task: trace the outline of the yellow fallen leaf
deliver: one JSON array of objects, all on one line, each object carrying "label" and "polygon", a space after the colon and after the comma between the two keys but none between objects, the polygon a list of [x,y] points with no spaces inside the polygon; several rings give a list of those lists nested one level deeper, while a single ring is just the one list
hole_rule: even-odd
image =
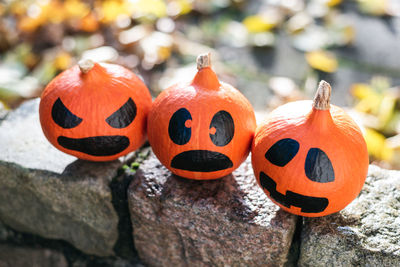
[{"label": "yellow fallen leaf", "polygon": [[382,95],[376,92],[376,90],[369,85],[360,83],[359,84],[355,84],[351,87],[351,91],[354,96],[359,99],[359,102],[355,105],[355,109],[358,111],[365,113],[376,115],[380,112],[379,111],[381,104],[382,99]]},{"label": "yellow fallen leaf", "polygon": [[384,136],[378,132],[372,129],[366,128],[365,130],[364,137],[367,144],[368,151],[370,155],[380,160],[389,161],[392,159],[393,155],[393,148],[389,147]]},{"label": "yellow fallen leaf", "polygon": [[131,8],[133,12],[134,17],[147,16],[153,16],[157,18],[164,17],[167,15],[167,8],[166,3],[162,0],[137,0],[130,3]]},{"label": "yellow fallen leaf", "polygon": [[26,14],[26,12],[27,6],[25,2],[21,1],[13,1],[10,5],[10,13],[16,15],[21,16]]},{"label": "yellow fallen leaf", "polygon": [[55,23],[61,23],[66,19],[66,15],[67,15],[64,10],[64,7],[62,3],[58,1],[51,1],[47,4],[45,4],[41,6],[42,12],[41,11],[41,16],[43,16],[44,22],[44,23],[48,22]]},{"label": "yellow fallen leaf", "polygon": [[343,31],[343,40],[345,44],[348,44],[353,43],[354,40],[356,35],[355,29],[351,26],[346,26]]},{"label": "yellow fallen leaf", "polygon": [[243,22],[244,25],[250,33],[257,33],[271,30],[272,29],[276,26],[276,21],[269,20],[267,17],[259,15],[252,15],[254,16],[249,16],[244,19]]},{"label": "yellow fallen leaf", "polygon": [[352,85],[350,90],[353,96],[357,98],[358,99],[363,99],[367,97],[373,93],[374,94],[376,94],[373,90],[368,84],[362,83],[356,83]]},{"label": "yellow fallen leaf", "polygon": [[176,2],[179,6],[180,10],[179,14],[182,15],[189,13],[192,9],[192,7],[193,1],[187,0],[176,0],[173,2]]},{"label": "yellow fallen leaf", "polygon": [[387,12],[388,4],[388,0],[360,0],[356,1],[358,2],[360,10],[365,13],[370,15],[379,16],[385,15]]},{"label": "yellow fallen leaf", "polygon": [[365,113],[376,115],[378,114],[381,102],[381,97],[372,97],[373,96],[363,99],[356,104],[355,109],[358,111]]},{"label": "yellow fallen leaf", "polygon": [[126,14],[129,15],[130,11],[129,5],[125,1],[111,0],[107,0],[105,1],[99,1],[99,9],[98,9],[101,16],[101,22],[106,23],[110,23],[116,20],[118,16],[122,14]]},{"label": "yellow fallen leaf", "polygon": [[390,94],[385,94],[381,101],[380,108],[378,113],[378,117],[380,124],[380,125],[383,129],[392,118],[394,114],[397,98],[394,96]]},{"label": "yellow fallen leaf", "polygon": [[[33,3],[25,10],[17,5],[15,5],[16,10],[16,14],[23,12],[25,13],[19,15],[22,17],[19,21],[18,26],[21,31],[29,32],[33,32],[39,27],[48,22],[57,23],[62,22],[64,18],[64,14],[62,6],[58,1],[47,1],[49,2],[37,3]],[[33,12],[29,12],[29,8],[30,10],[36,10]]]},{"label": "yellow fallen leaf", "polygon": [[83,1],[77,0],[66,0],[64,3],[64,10],[68,18],[82,18],[87,15],[90,11],[90,9],[88,5]]},{"label": "yellow fallen leaf", "polygon": [[71,62],[71,57],[68,53],[64,52],[61,52],[54,60],[54,67],[59,70],[64,70],[68,68],[70,66]]},{"label": "yellow fallen leaf", "polygon": [[171,55],[171,47],[160,47],[158,51],[158,57],[160,61],[164,61],[170,57]]},{"label": "yellow fallen leaf", "polygon": [[326,0],[326,5],[330,7],[333,7],[341,3],[343,1],[341,0]]},{"label": "yellow fallen leaf", "polygon": [[391,115],[390,119],[382,129],[382,132],[389,135],[398,134],[400,134],[400,110],[396,109],[395,109]]},{"label": "yellow fallen leaf", "polygon": [[338,62],[335,55],[333,53],[326,51],[318,50],[320,51],[317,51],[307,52],[305,56],[308,63],[312,68],[326,72],[327,72],[331,73],[336,71],[338,67]]},{"label": "yellow fallen leaf", "polygon": [[79,28],[84,31],[89,32],[93,32],[99,29],[99,23],[97,18],[93,13],[89,13],[89,14],[81,19],[79,24]]},{"label": "yellow fallen leaf", "polygon": [[18,27],[21,31],[26,32],[33,32],[39,27],[42,25],[42,19],[40,18],[33,18],[25,16],[20,19],[18,23]]}]

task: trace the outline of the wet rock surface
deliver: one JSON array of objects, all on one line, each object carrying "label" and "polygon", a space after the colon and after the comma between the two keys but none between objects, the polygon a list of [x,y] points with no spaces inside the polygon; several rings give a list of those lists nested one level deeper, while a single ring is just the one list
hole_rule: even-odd
[{"label": "wet rock surface", "polygon": [[133,227],[135,245],[142,261],[150,266],[240,266],[283,265],[286,261],[293,234],[295,229],[296,217],[281,210],[271,202],[256,184],[249,159],[234,173],[221,179],[210,181],[197,181],[185,179],[171,174],[152,154],[147,160],[143,162],[129,188],[128,197]]},{"label": "wet rock surface", "polygon": [[366,183],[359,197],[341,212],[321,218],[313,218],[305,219],[302,229],[299,266],[400,266],[400,172],[381,169],[371,164]]},{"label": "wet rock surface", "polygon": [[0,126],[0,220],[5,224],[18,231],[32,233],[46,238],[66,240],[84,253],[105,256],[114,254],[113,248],[118,236],[117,224],[118,217],[111,202],[112,197],[109,185],[111,179],[117,175],[118,168],[123,164],[120,160],[106,163],[97,163],[78,160],[55,149],[46,140],[41,130],[38,115],[38,109],[39,99],[25,103],[15,111],[10,113]]}]

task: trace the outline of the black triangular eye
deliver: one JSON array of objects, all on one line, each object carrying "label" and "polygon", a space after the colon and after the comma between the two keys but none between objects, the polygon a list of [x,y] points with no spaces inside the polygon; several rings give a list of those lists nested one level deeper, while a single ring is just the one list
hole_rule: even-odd
[{"label": "black triangular eye", "polygon": [[130,125],[135,118],[136,116],[137,109],[134,101],[130,98],[129,98],[127,102],[120,108],[107,118],[106,121],[111,127],[116,128],[124,128]]},{"label": "black triangular eye", "polygon": [[332,164],[325,152],[318,148],[311,148],[307,154],[305,165],[305,171],[306,175],[310,180],[321,183],[333,182],[335,178],[334,171]]},{"label": "black triangular eye", "polygon": [[210,129],[215,127],[215,133],[209,135],[213,143],[217,146],[224,146],[228,144],[233,138],[234,134],[234,122],[232,116],[226,111],[222,111],[224,110],[218,112],[214,115],[210,124]]},{"label": "black triangular eye", "polygon": [[82,121],[82,119],[72,113],[62,102],[60,98],[58,98],[53,105],[52,110],[52,117],[55,123],[61,127],[67,129],[73,128],[78,126]]},{"label": "black triangular eye", "polygon": [[168,129],[169,135],[171,139],[175,144],[182,145],[186,144],[190,140],[191,136],[191,128],[186,127],[185,125],[186,121],[191,120],[192,120],[191,114],[190,113],[187,109],[183,108],[177,110],[172,116],[170,120]]},{"label": "black triangular eye", "polygon": [[284,166],[292,160],[298,152],[299,148],[299,144],[296,140],[288,138],[286,138],[278,141],[272,146],[268,150],[265,155],[266,159],[270,161],[273,164],[282,167]]}]

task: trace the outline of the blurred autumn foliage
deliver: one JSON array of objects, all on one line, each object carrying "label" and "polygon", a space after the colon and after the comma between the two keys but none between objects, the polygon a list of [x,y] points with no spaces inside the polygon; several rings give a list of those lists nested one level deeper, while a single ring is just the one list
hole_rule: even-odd
[{"label": "blurred autumn foliage", "polygon": [[[245,77],[250,80],[256,79],[267,86],[258,90],[270,90],[273,96],[264,108],[270,109],[286,102],[304,98],[315,89],[318,78],[316,73],[335,73],[341,63],[331,48],[351,46],[356,32],[340,9],[343,0],[271,0],[259,1],[229,0],[95,0],[86,1],[74,0],[35,0],[15,1],[7,0],[0,3],[0,107],[13,108],[19,105],[23,100],[39,96],[42,89],[55,75],[73,65],[81,58],[90,58],[96,61],[118,63],[141,74],[155,96],[179,77],[191,76],[194,59],[200,52],[211,51],[215,60],[214,66],[225,79],[234,83],[235,77]],[[372,159],[384,162],[385,166],[400,168],[400,101],[399,88],[391,85],[388,79],[376,76],[369,84],[354,84],[349,90],[354,97],[354,106],[350,111],[362,125]],[[279,32],[286,33],[291,46],[302,52],[311,70],[301,85],[287,77],[272,77],[261,70],[252,70],[246,66],[233,66],[219,60],[221,51],[217,47],[257,47],[267,49],[275,49]],[[387,17],[400,15],[400,3],[396,0],[352,0],[358,11],[366,15]]]}]

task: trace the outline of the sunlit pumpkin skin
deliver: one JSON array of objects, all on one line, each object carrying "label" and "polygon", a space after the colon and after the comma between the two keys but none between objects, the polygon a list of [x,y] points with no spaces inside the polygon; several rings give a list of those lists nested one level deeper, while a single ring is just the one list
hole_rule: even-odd
[{"label": "sunlit pumpkin skin", "polygon": [[116,159],[138,148],[144,143],[146,136],[146,119],[151,107],[151,96],[146,86],[135,74],[119,65],[94,63],[90,61],[84,61],[60,74],[49,83],[42,94],[39,111],[41,126],[46,137],[55,147],[64,152],[85,160],[96,161],[108,161]]},{"label": "sunlit pumpkin skin", "polygon": [[154,152],[163,165],[176,175],[187,178],[200,180],[215,179],[229,174],[245,160],[249,152],[256,125],[254,112],[250,103],[240,92],[228,84],[220,82],[210,66],[209,61],[209,55],[203,55],[198,58],[198,72],[192,81],[175,85],[165,90],[156,98],[148,118],[148,138]]},{"label": "sunlit pumpkin skin", "polygon": [[257,128],[252,146],[252,162],[255,175],[258,183],[271,200],[285,210],[293,214],[311,217],[323,216],[340,211],[352,201],[360,192],[366,179],[369,161],[366,144],[359,128],[355,123],[341,108],[329,104],[330,92],[330,87],[328,83],[322,81],[314,101],[298,101],[289,103],[282,106],[270,113],[265,122]]}]

